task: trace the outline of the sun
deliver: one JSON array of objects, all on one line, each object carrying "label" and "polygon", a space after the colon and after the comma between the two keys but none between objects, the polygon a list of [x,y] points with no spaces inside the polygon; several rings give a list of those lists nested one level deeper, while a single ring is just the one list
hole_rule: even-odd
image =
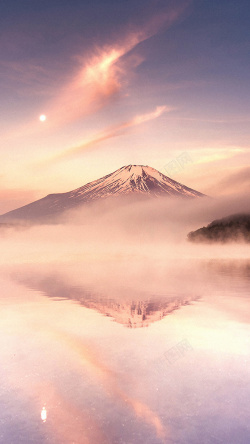
[{"label": "sun", "polygon": [[42,122],[45,122],[46,120],[46,115],[43,114],[39,116],[39,120]]}]

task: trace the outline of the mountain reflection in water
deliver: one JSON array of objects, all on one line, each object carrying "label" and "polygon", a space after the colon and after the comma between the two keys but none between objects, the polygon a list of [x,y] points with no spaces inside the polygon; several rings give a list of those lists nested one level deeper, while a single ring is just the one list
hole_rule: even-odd
[{"label": "mountain reflection in water", "polygon": [[59,273],[52,274],[44,272],[44,274],[36,270],[32,275],[19,273],[14,279],[31,290],[41,291],[46,296],[59,301],[64,299],[68,299],[74,301],[87,308],[93,309],[106,316],[112,317],[115,321],[130,328],[143,327],[147,327],[152,323],[161,319],[182,307],[198,300],[200,296],[181,294],[174,295],[166,293],[160,296],[156,294],[149,295],[135,289],[134,291],[128,290],[126,298],[119,298],[118,294],[116,298],[109,298],[108,289],[104,289],[101,293],[97,293],[94,288],[81,286],[76,286],[65,280],[65,277]]},{"label": "mountain reflection in water", "polygon": [[[250,444],[250,413],[249,343],[250,337],[250,261],[204,260],[173,263],[155,260],[140,267],[134,263],[126,266],[107,260],[106,264],[86,261],[69,264],[52,263],[11,265],[1,270],[0,317],[1,384],[0,389],[0,443],[9,444],[128,444]],[[134,326],[150,325],[150,328],[122,328],[129,325],[128,318]]]}]

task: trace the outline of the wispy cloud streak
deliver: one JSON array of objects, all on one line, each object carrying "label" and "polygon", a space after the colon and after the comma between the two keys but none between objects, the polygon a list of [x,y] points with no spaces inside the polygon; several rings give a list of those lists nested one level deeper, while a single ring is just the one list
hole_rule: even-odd
[{"label": "wispy cloud streak", "polygon": [[49,164],[68,158],[72,158],[95,146],[99,145],[106,140],[121,136],[125,133],[128,129],[156,119],[162,115],[163,113],[171,111],[171,109],[164,105],[165,106],[157,106],[155,110],[151,112],[143,114],[137,115],[130,120],[111,127],[97,134],[91,138],[74,147],[68,149],[45,161],[44,164]]}]

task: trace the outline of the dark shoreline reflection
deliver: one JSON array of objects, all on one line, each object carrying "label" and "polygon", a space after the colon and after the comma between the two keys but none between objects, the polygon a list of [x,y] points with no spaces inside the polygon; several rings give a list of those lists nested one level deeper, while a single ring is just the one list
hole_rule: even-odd
[{"label": "dark shoreline reflection", "polygon": [[211,287],[213,294],[216,290],[217,295],[220,292],[224,294],[224,297],[230,296],[235,298],[239,297],[243,298],[243,294],[248,299],[250,284],[250,259],[213,259],[201,262],[201,268],[203,272],[205,280],[210,280],[209,288]]},{"label": "dark shoreline reflection", "polygon": [[204,265],[209,271],[220,275],[231,277],[232,279],[239,278],[246,278],[247,281],[250,281],[250,259],[227,259],[213,259],[204,261]]}]

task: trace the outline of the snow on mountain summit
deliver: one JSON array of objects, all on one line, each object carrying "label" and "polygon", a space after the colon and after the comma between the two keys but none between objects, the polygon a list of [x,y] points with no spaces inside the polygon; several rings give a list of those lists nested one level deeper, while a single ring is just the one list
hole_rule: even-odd
[{"label": "snow on mountain summit", "polygon": [[89,200],[106,197],[109,195],[127,194],[134,193],[144,193],[156,196],[164,194],[173,195],[179,195],[193,197],[203,196],[202,194],[183,185],[175,181],[164,175],[152,167],[140,165],[129,165],[123,167],[108,175],[102,178],[87,184],[74,191],[70,192],[71,196],[77,196]]},{"label": "snow on mountain summit", "polygon": [[202,194],[175,181],[150,166],[136,165],[126,165],[114,172],[74,190],[69,192],[63,193],[51,194],[39,200],[0,216],[2,221],[10,220],[25,219],[24,220],[45,218],[49,216],[58,215],[65,211],[83,204],[107,198],[111,196],[136,195],[161,196],[186,197],[190,198],[195,197],[202,197]]}]

